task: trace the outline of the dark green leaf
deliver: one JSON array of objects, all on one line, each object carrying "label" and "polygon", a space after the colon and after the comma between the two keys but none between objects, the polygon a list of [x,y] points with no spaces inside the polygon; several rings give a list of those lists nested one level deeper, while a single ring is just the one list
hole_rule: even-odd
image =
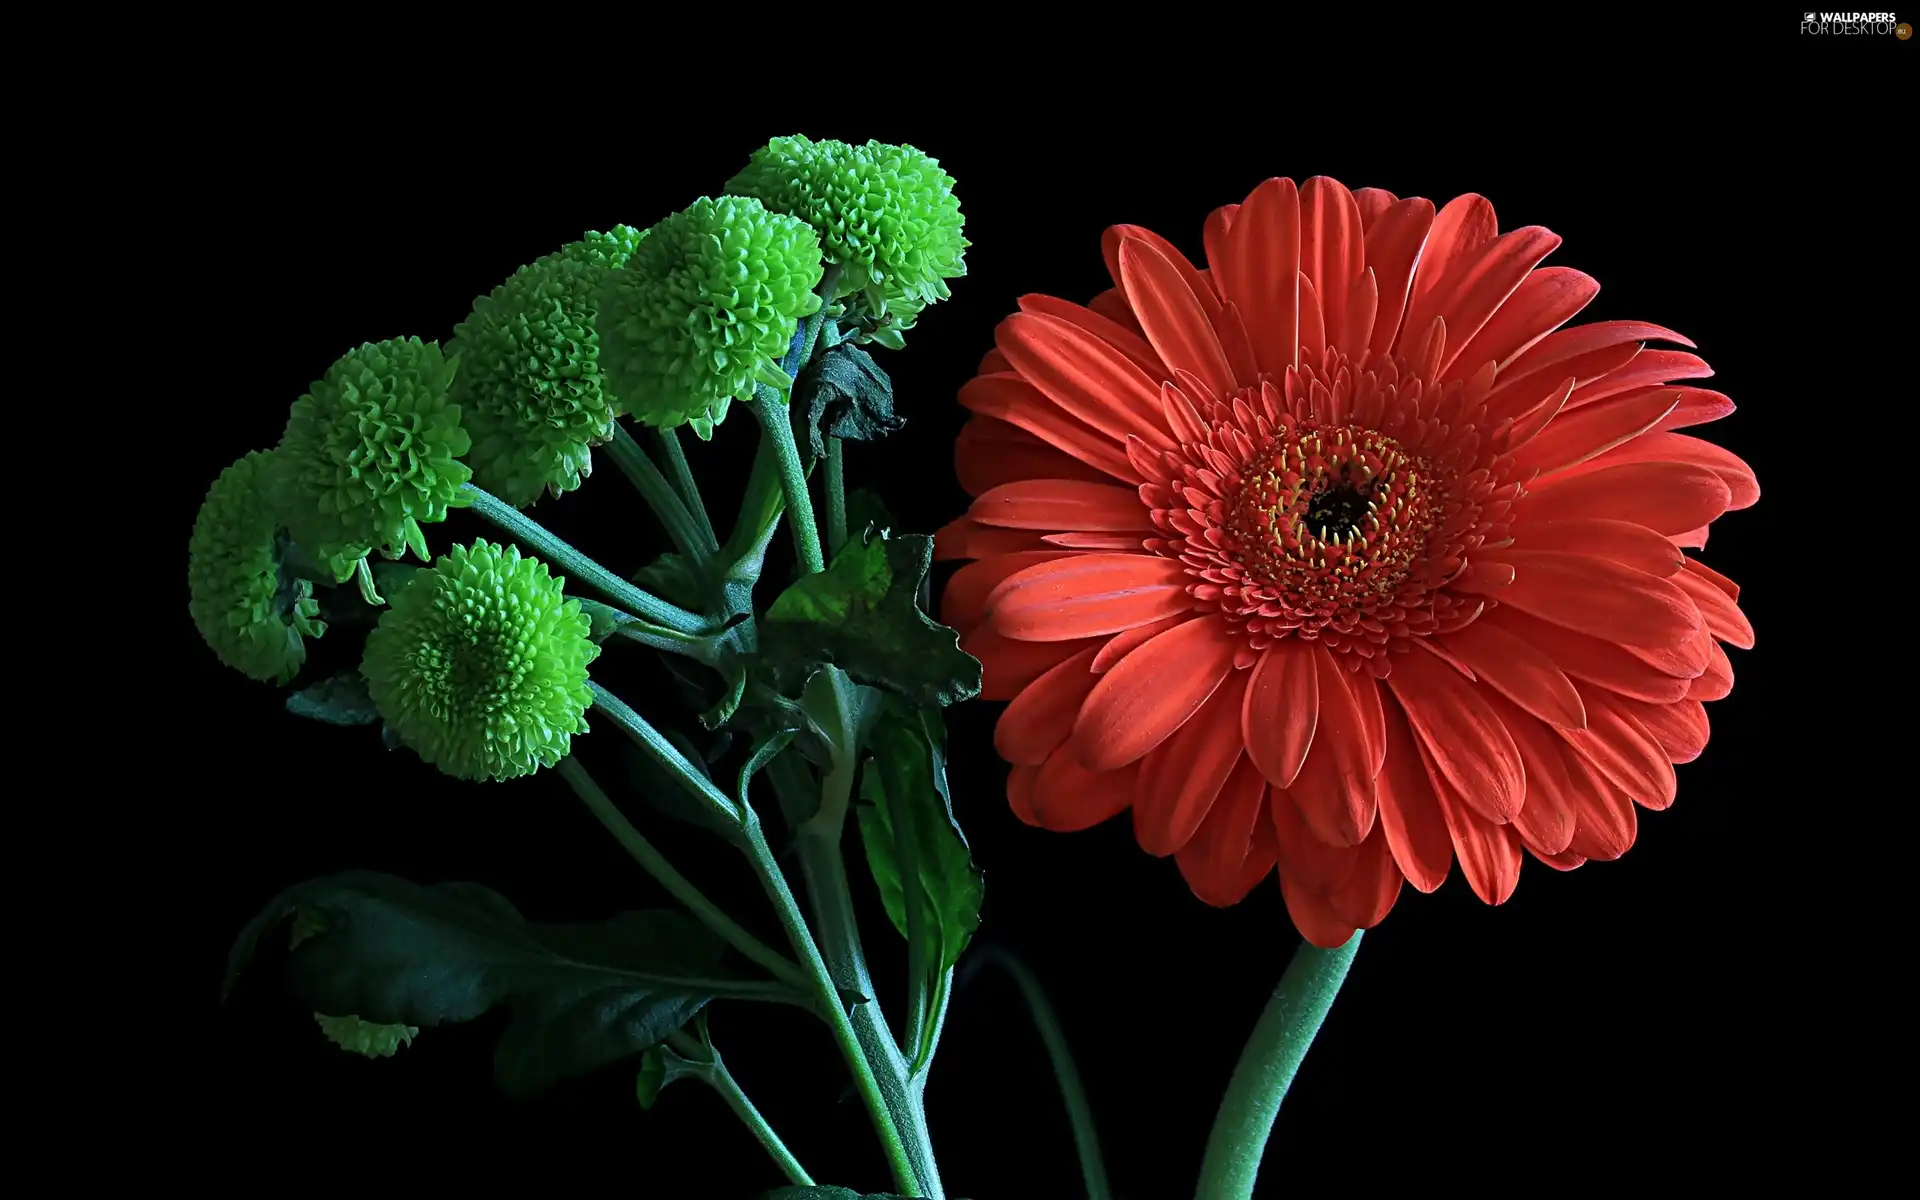
[{"label": "dark green leaf", "polygon": [[703,1066],[685,1058],[664,1044],[656,1044],[644,1052],[636,1080],[636,1097],[643,1110],[650,1110],[657,1101],[660,1093],[666,1087],[680,1079],[699,1076]]},{"label": "dark green leaf", "polygon": [[591,621],[590,638],[596,644],[602,643],[622,626],[636,622],[639,618],[601,602],[580,598],[574,598]]},{"label": "dark green leaf", "polygon": [[364,1021],[355,1016],[337,1017],[315,1012],[315,1019],[326,1038],[342,1049],[370,1058],[391,1057],[403,1046],[410,1046],[419,1032],[418,1027],[407,1025],[379,1025]]},{"label": "dark green leaf", "polygon": [[787,730],[776,734],[756,747],[748,762],[741,769],[738,780],[737,800],[743,811],[751,807],[749,799],[749,788],[752,777],[763,767],[787,747],[794,737],[795,731]]},{"label": "dark green leaf", "polygon": [[764,1194],[759,1200],[907,1200],[894,1193],[858,1193],[848,1188],[825,1185],[783,1187]]},{"label": "dark green leaf", "polygon": [[890,919],[903,937],[919,938],[929,970],[935,977],[952,967],[979,926],[984,877],[973,862],[964,836],[954,819],[945,776],[944,743],[938,711],[910,711],[894,704],[868,738],[873,755],[863,769],[859,822],[868,860]]},{"label": "dark green leaf", "polygon": [[359,726],[372,724],[380,720],[380,716],[368,692],[367,685],[357,669],[348,669],[328,679],[289,695],[285,703],[286,709],[294,715],[340,726]]},{"label": "dark green leaf", "polygon": [[[738,832],[737,827],[703,803],[689,795],[675,777],[630,739],[622,738],[628,786],[649,805],[663,814],[729,838]],[[662,729],[662,734],[693,764],[704,771],[708,758],[688,736],[674,729]]]},{"label": "dark green leaf", "polygon": [[381,595],[389,602],[426,568],[414,564],[399,562],[373,562],[371,568],[374,582]]},{"label": "dark green leaf", "polygon": [[850,343],[840,343],[819,354],[803,374],[796,388],[796,416],[800,415],[803,403],[808,446],[814,458],[825,454],[825,436],[858,441],[876,441],[901,428],[905,422],[893,413],[892,381],[867,352]]},{"label": "dark green leaf", "polygon": [[887,688],[922,706],[946,706],[979,694],[981,663],[958,648],[958,633],[929,619],[918,600],[932,560],[932,539],[917,535],[890,536],[877,531],[865,540],[850,538],[825,572],[802,578],[774,600],[759,628],[761,658],[780,690],[789,694],[820,665],[838,665],[859,682]]},{"label": "dark green leaf", "polygon": [[425,886],[374,872],[351,872],[305,882],[282,893],[242,932],[229,958],[228,987],[252,959],[262,936],[298,912],[314,914],[311,932],[288,955],[288,978],[293,991],[314,1011],[352,1014],[369,1023],[426,1027],[469,1020],[500,1006],[512,1013],[495,1055],[496,1076],[510,1094],[530,1094],[643,1050],[680,1028],[716,995],[776,998],[767,985],[739,981],[723,966],[724,945],[703,927],[674,911],[636,911],[594,924],[539,924],[526,921],[503,896],[477,884],[453,883]]}]

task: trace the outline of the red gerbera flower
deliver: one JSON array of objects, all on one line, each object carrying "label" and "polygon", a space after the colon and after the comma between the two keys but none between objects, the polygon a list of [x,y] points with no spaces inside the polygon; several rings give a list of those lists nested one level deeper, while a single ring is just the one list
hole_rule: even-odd
[{"label": "red gerbera flower", "polygon": [[1524,849],[1559,870],[1621,855],[1636,837],[1635,805],[1662,810],[1675,799],[1674,765],[1699,755],[1710,732],[1703,705],[1731,690],[1727,645],[1752,645],[1735,584],[1682,552],[1704,546],[1711,521],[1758,499],[1752,469],[1720,447],[1674,431],[1730,414],[1725,395],[1672,382],[1711,374],[1700,357],[1645,342],[1693,343],[1660,326],[1615,320],[1561,329],[1599,290],[1581,271],[1537,265],[1561,240],[1540,226],[1500,233],[1488,200],[1467,194],[1443,206],[1318,179],[1270,180],[1205,223],[1206,270],[1145,228],[1114,226],[1101,247],[1116,285],[1084,307],[1046,296],[1025,296],[959,399],[973,414],[955,448],[959,476],[975,503],[937,539],[942,557],[976,559],[948,583],[942,612],[985,666],[985,698],[1011,701],[995,729],[1013,808],[1025,821],[1061,832],[1090,827],[1130,807],[1141,847],[1176,859],[1195,895],[1216,906],[1237,903],[1277,864],[1291,918],[1309,941],[1331,947],[1384,918],[1405,879],[1422,892],[1437,889],[1456,857],[1474,892],[1496,905],[1513,892]]}]

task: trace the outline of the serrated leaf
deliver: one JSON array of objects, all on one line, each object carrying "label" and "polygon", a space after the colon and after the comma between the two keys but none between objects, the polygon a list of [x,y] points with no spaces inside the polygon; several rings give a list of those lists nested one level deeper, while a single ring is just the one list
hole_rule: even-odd
[{"label": "serrated leaf", "polygon": [[703,1069],[701,1065],[685,1058],[664,1044],[656,1044],[644,1052],[636,1079],[636,1097],[643,1110],[650,1110],[657,1101],[660,1094],[667,1086],[683,1078],[698,1077]]},{"label": "serrated leaf", "polygon": [[932,539],[918,535],[893,536],[877,531],[865,539],[850,538],[826,571],[802,578],[775,599],[759,627],[761,658],[780,690],[788,693],[822,665],[837,665],[859,682],[893,690],[918,706],[946,706],[978,695],[981,681],[981,663],[959,648],[957,632],[930,619],[920,605],[920,595],[932,561]]},{"label": "serrated leaf", "polygon": [[229,958],[228,988],[253,958],[262,936],[301,910],[319,914],[319,927],[290,952],[286,967],[291,988],[314,1012],[351,1013],[372,1024],[424,1027],[470,1020],[501,1006],[512,1013],[495,1055],[495,1074],[509,1094],[528,1095],[646,1049],[679,1028],[717,996],[782,999],[781,985],[743,981],[723,964],[724,945],[703,927],[674,910],[632,911],[595,924],[529,923],[503,896],[475,883],[424,885],[376,872],[349,872],[297,884],[274,899],[240,935]]},{"label": "serrated leaf", "polygon": [[410,1045],[419,1032],[417,1026],[398,1024],[375,1024],[351,1015],[337,1017],[315,1012],[315,1019],[324,1035],[342,1049],[368,1057],[392,1057],[402,1045]]},{"label": "serrated leaf", "polygon": [[804,414],[797,414],[805,422],[806,444],[815,458],[826,454],[826,436],[858,441],[876,441],[900,429],[905,422],[893,412],[893,390],[891,380],[866,351],[850,343],[839,343],[818,354],[799,380],[796,394],[804,399]]},{"label": "serrated leaf", "polygon": [[894,703],[867,739],[872,753],[863,770],[858,818],[869,864],[890,920],[904,938],[917,939],[932,979],[952,967],[979,926],[984,877],[972,861],[968,844],[953,815],[945,777],[944,741],[937,711],[912,712]]},{"label": "serrated leaf", "polygon": [[285,705],[288,712],[297,716],[339,726],[360,726],[373,724],[381,719],[362,676],[357,669],[349,669],[288,696]]}]

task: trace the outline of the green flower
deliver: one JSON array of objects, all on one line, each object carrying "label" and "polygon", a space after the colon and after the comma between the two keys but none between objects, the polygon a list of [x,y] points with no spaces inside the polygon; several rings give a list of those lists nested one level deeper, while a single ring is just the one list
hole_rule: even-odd
[{"label": "green flower", "polygon": [[519,508],[535,502],[545,490],[556,496],[577,488],[591,471],[590,447],[607,441],[614,435],[615,401],[603,385],[595,323],[601,283],[608,271],[624,264],[645,234],[622,225],[606,234],[595,232],[521,269],[489,295],[475,301],[472,315],[456,328],[448,352],[461,363],[451,393],[473,445],[469,460],[477,484]]},{"label": "green flower", "polygon": [[753,155],[749,165],[728,184],[728,192],[760,199],[770,210],[799,217],[816,229],[829,261],[843,268],[835,298],[859,294],[869,315],[903,330],[925,306],[951,296],[946,280],[965,276],[964,216],[953,193],[954,179],[917,148],[868,141],[863,147],[832,140],[816,142],[798,135],[774,140]]},{"label": "green flower", "polygon": [[420,524],[444,520],[447,509],[468,503],[460,489],[472,473],[458,458],[468,452],[471,443],[448,392],[457,362],[444,357],[438,344],[411,338],[365,344],[343,356],[293,405],[276,455],[275,495],[293,538],[341,580],[349,579],[370,550],[379,549],[388,558],[400,558],[408,548],[423,559],[430,557]]},{"label": "green flower", "polygon": [[265,488],[272,462],[272,453],[254,451],[226,468],[210,488],[197,516],[190,542],[190,614],[203,639],[223,663],[253,679],[286,683],[297,673],[307,656],[302,636],[319,637],[327,627],[315,618],[320,610],[307,580],[294,578],[283,569],[279,534]]},{"label": "green flower", "polygon": [[481,540],[469,548],[457,546],[390,598],[391,606],[368,637],[362,671],[376,706],[398,737],[430,763],[457,778],[506,780],[554,765],[569,752],[571,735],[588,731],[583,715],[591,702],[587,666],[600,652],[590,638],[590,620],[541,561]]},{"label": "green flower", "polygon": [[756,199],[705,197],[653,227],[623,268],[608,273],[603,287],[598,325],[604,370],[624,409],[646,424],[668,429],[689,422],[703,439],[724,416],[729,401],[750,396],[757,381],[784,389],[791,383],[776,364],[786,354],[800,319],[818,310],[821,301],[813,292],[825,271],[814,230],[795,218],[769,213]]}]

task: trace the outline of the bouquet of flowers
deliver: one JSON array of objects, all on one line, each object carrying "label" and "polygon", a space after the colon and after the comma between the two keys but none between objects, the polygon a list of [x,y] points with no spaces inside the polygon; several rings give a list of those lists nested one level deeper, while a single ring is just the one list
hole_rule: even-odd
[{"label": "bouquet of flowers", "polygon": [[[970,507],[932,534],[896,528],[882,497],[846,491],[843,456],[900,428],[885,361],[965,273],[965,226],[952,177],[915,147],[789,138],[770,141],[723,188],[650,227],[587,232],[480,296],[446,344],[401,337],[349,349],[291,405],[279,444],[241,456],[211,484],[190,538],[190,615],[211,652],[249,678],[286,687],[290,714],[369,729],[450,776],[489,788],[552,770],[677,905],[564,925],[531,922],[491,888],[354,871],[303,881],[270,900],[234,943],[227,985],[272,957],[324,1036],[349,1053],[390,1057],[438,1026],[505,1009],[495,1074],[516,1095],[625,1062],[643,1107],[680,1079],[713,1087],[788,1180],[782,1200],[946,1196],[923,1103],[956,973],[980,924],[983,882],[945,763],[985,749],[948,743],[943,710],[967,702],[1004,703],[993,735],[1013,813],[1047,831],[1082,831],[1128,812],[1140,848],[1173,863],[1202,902],[1230,907],[1275,878],[1302,944],[1245,1045],[1196,1174],[1199,1200],[1249,1198],[1274,1116],[1361,942],[1410,886],[1432,893],[1455,867],[1488,905],[1508,899],[1527,856],[1561,871],[1620,857],[1709,738],[1704,705],[1733,687],[1726,647],[1753,644],[1734,584],[1698,559],[1712,521],[1759,498],[1746,463],[1684,430],[1731,413],[1728,397],[1688,383],[1710,373],[1678,332],[1631,320],[1568,325],[1599,289],[1583,272],[1540,265],[1560,240],[1539,226],[1502,231],[1483,196],[1434,203],[1331,181],[1272,179],[1204,219],[1204,269],[1152,231],[1121,224],[1101,240],[1113,286],[1084,303],[1026,295],[958,395],[970,415],[953,455]],[[772,1004],[807,1010],[842,1056],[892,1177],[819,1184],[726,1068],[707,1014]],[[526,510],[586,485],[599,454],[644,502],[675,549],[624,577],[540,525]],[[759,442],[729,536],[720,539],[687,452],[730,416],[757,424]],[[751,867],[759,895],[707,895],[647,835],[661,820],[692,822]],[[1111,1196],[1088,1102],[1059,1039],[1050,1043],[1090,1200]],[[621,697],[594,677],[603,656],[662,655],[677,688]],[[630,742],[639,770],[597,779],[572,752],[589,729]],[[904,941],[904,1003],[881,996],[862,938]],[[357,668],[302,680],[309,641],[355,638]],[[433,528],[459,507],[489,522],[496,537],[435,547]],[[849,871],[870,873],[892,929],[858,928]],[[738,917],[748,904],[769,909],[786,944],[768,944]],[[1051,1028],[1035,973],[1008,963]],[[783,526],[795,568],[766,569]],[[663,718],[692,710],[698,737]]]}]

